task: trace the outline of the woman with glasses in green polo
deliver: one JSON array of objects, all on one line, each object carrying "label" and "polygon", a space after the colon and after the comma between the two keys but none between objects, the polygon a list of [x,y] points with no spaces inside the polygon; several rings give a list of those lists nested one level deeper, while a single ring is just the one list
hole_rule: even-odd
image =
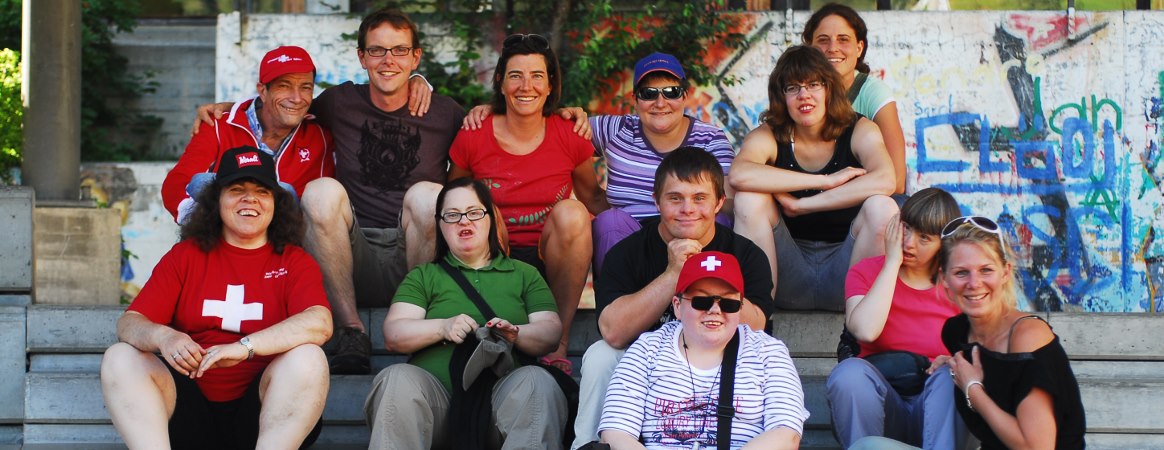
[{"label": "woman with glasses in green polo", "polygon": [[560,345],[542,360],[570,374],[572,366],[565,356],[570,327],[584,288],[592,254],[590,216],[603,210],[604,204],[591,161],[592,149],[589,142],[574,132],[572,122],[552,114],[561,96],[561,74],[557,59],[545,38],[538,35],[514,34],[505,39],[493,78],[492,114],[478,130],[461,130],[450,148],[450,180],[467,176],[484,182],[490,189],[498,206],[508,239],[503,239],[511,255],[542,270],[556,301],[563,329]]}]

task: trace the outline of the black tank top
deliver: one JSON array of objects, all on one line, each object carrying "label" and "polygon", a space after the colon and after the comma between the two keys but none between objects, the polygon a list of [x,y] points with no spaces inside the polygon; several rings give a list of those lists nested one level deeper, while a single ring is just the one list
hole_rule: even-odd
[{"label": "black tank top", "polygon": [[[783,218],[793,238],[834,243],[844,241],[848,235],[851,225],[860,210],[860,204],[852,207],[836,210],[819,212],[790,218]],[[821,170],[813,172],[803,169],[796,161],[791,144],[779,143],[775,167],[803,173],[825,175],[837,172],[846,167],[863,168],[851,149],[851,140],[857,121],[845,129],[836,141],[832,158]],[[791,192],[796,198],[803,198],[819,194],[822,190],[811,189]]]}]

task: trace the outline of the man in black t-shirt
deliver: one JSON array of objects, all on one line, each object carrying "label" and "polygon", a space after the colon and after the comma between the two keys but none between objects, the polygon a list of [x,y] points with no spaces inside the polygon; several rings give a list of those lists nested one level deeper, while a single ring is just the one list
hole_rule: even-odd
[{"label": "man in black t-shirt", "polygon": [[653,196],[660,212],[660,217],[645,220],[641,229],[614,246],[608,254],[595,287],[595,296],[599,329],[604,339],[590,346],[583,359],[579,410],[575,425],[576,438],[573,449],[597,438],[597,428],[606,389],[618,361],[627,347],[642,333],[653,329],[675,317],[670,308],[679,274],[687,258],[702,251],[719,251],[734,255],[740,263],[746,289],[740,321],[757,330],[764,330],[773,310],[771,293],[773,288],[768,262],[761,249],[729,228],[715,223],[715,217],[726,200],[722,167],[710,153],[695,147],[681,147],[668,154],[657,169]]}]

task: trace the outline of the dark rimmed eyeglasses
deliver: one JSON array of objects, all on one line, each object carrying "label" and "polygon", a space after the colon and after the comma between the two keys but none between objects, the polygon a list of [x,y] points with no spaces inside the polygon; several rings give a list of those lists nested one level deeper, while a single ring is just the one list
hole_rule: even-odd
[{"label": "dark rimmed eyeglasses", "polygon": [[701,296],[685,297],[679,294],[677,297],[681,300],[687,300],[691,302],[692,308],[701,311],[709,311],[712,307],[712,305],[718,303],[723,313],[734,313],[739,312],[742,306],[742,300],[728,298],[720,296]]},{"label": "dark rimmed eyeglasses", "polygon": [[535,51],[541,51],[549,48],[549,41],[543,36],[535,34],[514,34],[505,38],[503,42],[503,48],[512,46],[528,42]]},{"label": "dark rimmed eyeglasses", "polygon": [[467,218],[471,221],[479,221],[487,215],[487,211],[484,209],[473,209],[465,212],[448,211],[443,213],[438,216],[443,222],[452,224],[453,223],[459,223],[463,217]]},{"label": "dark rimmed eyeglasses", "polygon": [[374,47],[367,47],[363,49],[363,52],[372,57],[382,57],[389,53],[390,53],[394,56],[405,56],[410,54],[416,47],[398,46],[390,48],[376,46]]},{"label": "dark rimmed eyeglasses", "polygon": [[644,101],[653,101],[657,99],[661,93],[665,99],[674,100],[679,99],[683,96],[685,92],[681,86],[669,86],[661,88],[651,87],[641,87],[637,89],[635,93],[637,98]]},{"label": "dark rimmed eyeglasses", "polygon": [[794,84],[790,84],[783,87],[783,93],[787,96],[792,96],[799,95],[802,89],[806,90],[809,92],[816,92],[820,91],[825,87],[825,83],[820,81],[813,81],[804,85]]},{"label": "dark rimmed eyeglasses", "polygon": [[964,224],[968,223],[984,231],[997,235],[1001,238],[1001,232],[997,223],[987,217],[979,216],[963,216],[952,220],[945,225],[941,231],[941,238],[945,238],[953,234]]}]

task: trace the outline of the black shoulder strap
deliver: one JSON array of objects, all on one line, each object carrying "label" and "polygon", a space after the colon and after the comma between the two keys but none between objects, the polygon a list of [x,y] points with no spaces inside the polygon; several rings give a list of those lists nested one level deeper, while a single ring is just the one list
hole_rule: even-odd
[{"label": "black shoulder strap", "polygon": [[734,377],[740,337],[738,328],[733,337],[726,346],[722,360],[719,399],[717,410],[717,449],[726,450],[730,449],[732,422],[735,412],[733,404],[734,396]]},{"label": "black shoulder strap", "polygon": [[854,103],[863,85],[868,77],[869,76],[865,73],[859,71],[855,77],[853,84],[850,87],[847,93],[848,99],[850,103]]},{"label": "black shoulder strap", "polygon": [[[1008,332],[1007,339],[1007,353],[1011,353],[1011,346],[1013,335],[1014,330],[1021,321],[1032,318],[1041,320],[1043,319],[1035,315],[1026,315],[1015,320],[1012,324]],[[1043,320],[1044,324],[1047,321]]]},{"label": "black shoulder strap", "polygon": [[483,315],[486,321],[490,320],[497,316],[481,295],[470,283],[463,273],[452,266],[446,261],[442,259],[439,264],[449,275],[463,290],[467,296],[477,307]]}]

